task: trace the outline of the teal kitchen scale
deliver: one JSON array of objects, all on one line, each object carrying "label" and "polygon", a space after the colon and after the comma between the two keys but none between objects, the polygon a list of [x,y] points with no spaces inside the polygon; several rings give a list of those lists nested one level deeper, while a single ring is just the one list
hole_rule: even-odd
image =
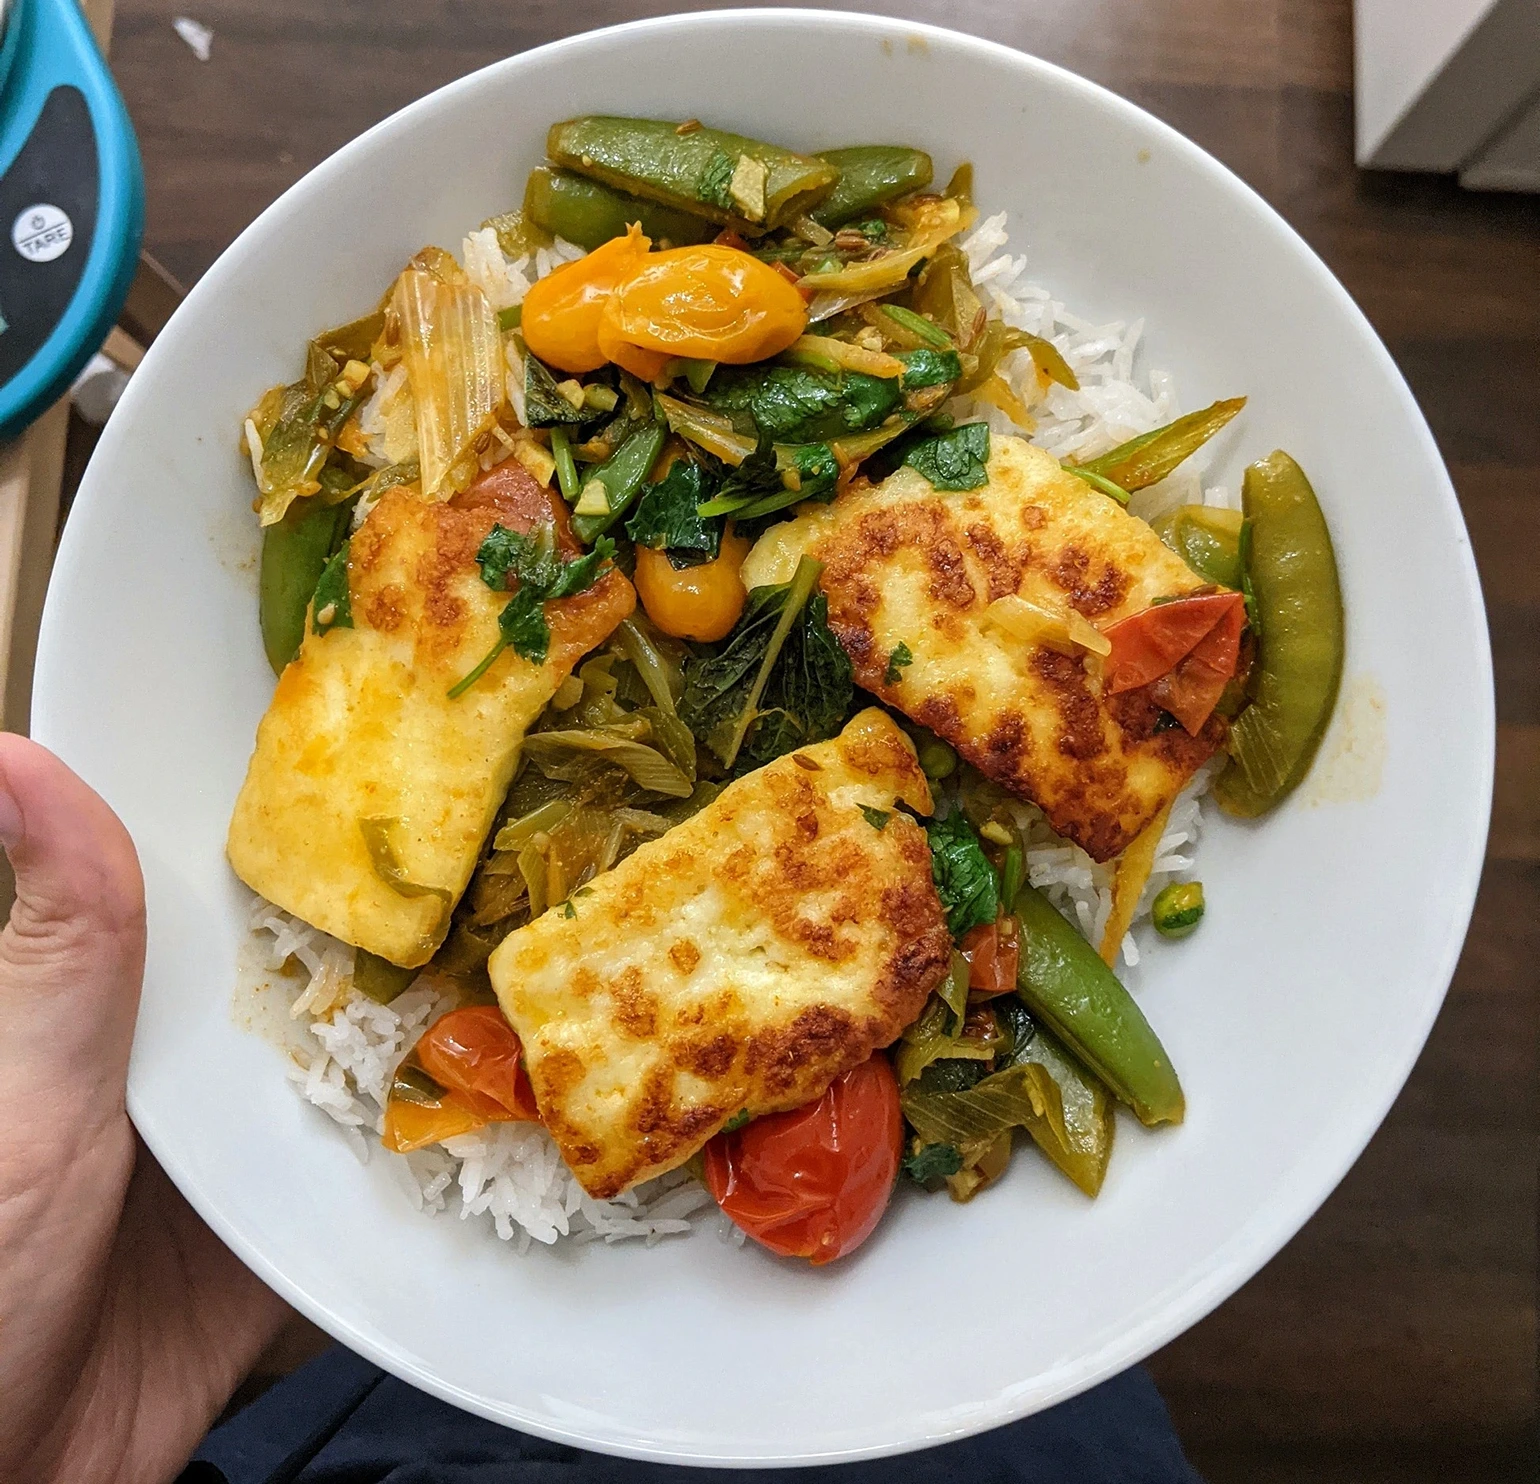
[{"label": "teal kitchen scale", "polygon": [[0,441],[13,437],[65,391],[113,326],[135,273],[143,224],[143,182],[139,154],[127,112],[76,0],[0,0]]}]

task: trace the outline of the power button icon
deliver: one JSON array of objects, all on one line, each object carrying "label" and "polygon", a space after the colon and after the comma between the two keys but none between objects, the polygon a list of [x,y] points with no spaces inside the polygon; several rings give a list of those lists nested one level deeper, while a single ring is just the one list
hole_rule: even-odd
[{"label": "power button icon", "polygon": [[14,220],[11,230],[11,239],[16,251],[30,262],[43,263],[55,260],[67,251],[73,239],[73,225],[67,213],[52,204],[40,203],[25,208]]}]

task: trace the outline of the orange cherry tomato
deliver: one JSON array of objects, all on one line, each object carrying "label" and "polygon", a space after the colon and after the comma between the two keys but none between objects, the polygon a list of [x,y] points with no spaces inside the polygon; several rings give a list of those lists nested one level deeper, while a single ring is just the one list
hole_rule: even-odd
[{"label": "orange cherry tomato", "polygon": [[461,1134],[474,1131],[493,1121],[457,1094],[447,1091],[439,1100],[425,1102],[411,1101],[393,1096],[388,1100],[385,1112],[382,1141],[387,1149],[404,1154]]},{"label": "orange cherry tomato", "polygon": [[600,317],[617,283],[632,272],[647,253],[651,242],[634,223],[625,236],[610,240],[578,260],[558,268],[534,284],[524,298],[520,325],[526,345],[536,357],[561,370],[580,374],[598,369],[610,358],[600,349],[598,335]]},{"label": "orange cherry tomato", "polygon": [[740,571],[752,544],[729,528],[723,535],[718,557],[706,563],[675,570],[664,551],[637,545],[634,584],[649,618],[662,632],[673,637],[710,642],[727,636],[741,615],[747,596]]},{"label": "orange cherry tomato", "polygon": [[764,1116],[732,1133],[719,1134],[707,1144],[704,1154],[706,1182],[722,1209],[748,1236],[779,1255],[807,1258],[817,1266],[854,1251],[875,1228],[889,1202],[902,1155],[903,1129],[897,1081],[885,1055],[880,1052],[834,1081],[818,1101],[788,1112]]},{"label": "orange cherry tomato", "polygon": [[977,925],[961,938],[959,949],[969,965],[969,989],[974,998],[988,998],[1015,990],[1019,960],[1019,938],[1016,920],[1009,916],[1000,916],[995,922]]},{"label": "orange cherry tomato", "polygon": [[1239,660],[1240,640],[1245,621],[1244,607],[1238,604],[1231,608],[1209,632],[1170,672],[1153,683],[1149,691],[1159,705],[1174,716],[1189,734],[1198,735],[1236,671]]},{"label": "orange cherry tomato", "polygon": [[597,334],[598,347],[607,359],[646,382],[651,383],[659,379],[671,358],[661,352],[632,344],[621,337],[616,328],[607,317],[601,316]]},{"label": "orange cherry tomato", "polygon": [[1103,632],[1113,647],[1104,664],[1105,690],[1111,694],[1148,685],[1174,669],[1228,614],[1245,606],[1240,593],[1226,592],[1200,595],[1154,606],[1114,624]]},{"label": "orange cherry tomato", "polygon": [[742,364],[765,359],[789,347],[805,329],[808,310],[799,292],[768,265],[739,249],[712,243],[649,254],[618,282],[603,311],[605,323],[612,328],[613,339],[673,356]]},{"label": "orange cherry tomato", "polygon": [[460,1095],[471,1107],[485,1111],[489,1121],[538,1121],[539,1114],[529,1080],[522,1066],[523,1049],[518,1037],[496,1006],[471,1006],[449,1012],[429,1027],[415,1047],[415,1054],[425,1072],[450,1093]]}]

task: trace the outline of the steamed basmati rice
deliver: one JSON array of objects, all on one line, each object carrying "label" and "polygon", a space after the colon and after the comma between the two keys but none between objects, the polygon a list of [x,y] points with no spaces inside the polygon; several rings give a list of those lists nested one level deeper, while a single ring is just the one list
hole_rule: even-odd
[{"label": "steamed basmati rice", "polygon": [[[497,1236],[526,1250],[532,1242],[646,1240],[684,1233],[712,1203],[708,1191],[681,1169],[613,1199],[599,1202],[583,1193],[546,1131],[532,1124],[504,1122],[407,1155],[387,1157],[412,1205],[429,1214],[458,1209],[461,1219],[486,1218]],[[305,1027],[288,1076],[299,1094],[331,1118],[364,1161],[378,1142],[391,1076],[426,1028],[457,1001],[427,973],[388,1005],[379,1005],[352,988],[353,949],[258,898],[250,919],[254,933],[271,935],[265,969],[301,968],[290,1014]],[[984,219],[962,243],[979,293],[1008,325],[1051,339],[1081,382],[1075,393],[1054,383],[1041,398],[1030,354],[1016,351],[999,369],[1039,420],[1031,439],[1058,457],[1089,458],[1174,418],[1179,411],[1173,377],[1154,369],[1139,384],[1134,368],[1144,322],[1095,324],[1081,319],[1028,277],[1026,256],[1009,253],[1005,213]],[[1055,835],[1035,805],[1011,803],[1025,841],[1027,879],[1098,945],[1111,909],[1114,865],[1094,863],[1078,846]],[[1192,874],[1216,760],[1197,773],[1173,804],[1152,872],[1120,954],[1130,970],[1139,963],[1153,899],[1164,885]],[[467,273],[498,310],[521,302],[531,283],[583,251],[565,241],[510,261],[488,227],[465,238],[462,255]],[[1185,468],[1134,496],[1130,510],[1148,520],[1184,502],[1238,508],[1237,491],[1202,485],[1199,475]],[[382,409],[400,391],[404,375],[379,376],[378,390],[360,415],[367,435],[383,429]],[[1002,411],[981,403],[967,412],[1001,433],[1020,433]],[[744,1233],[723,1222],[723,1235],[741,1243]]]}]

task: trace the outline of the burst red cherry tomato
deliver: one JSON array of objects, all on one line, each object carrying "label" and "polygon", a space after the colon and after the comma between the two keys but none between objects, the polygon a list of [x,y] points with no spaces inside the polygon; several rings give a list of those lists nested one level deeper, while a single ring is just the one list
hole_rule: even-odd
[{"label": "burst red cherry tomato", "polygon": [[993,997],[1016,989],[1019,958],[1019,936],[1015,918],[1003,916],[991,923],[980,924],[965,934],[958,947],[969,965],[969,989],[972,996],[979,999]]},{"label": "burst red cherry tomato", "polygon": [[836,1080],[818,1101],[786,1113],[766,1115],[734,1132],[719,1134],[705,1147],[706,1184],[726,1214],[752,1238],[778,1255],[802,1257],[820,1265],[853,1251],[870,1235],[887,1207],[901,1161],[903,1134],[897,1082],[886,1056],[880,1052]]},{"label": "burst red cherry tomato", "polygon": [[417,1044],[416,1057],[432,1079],[487,1115],[489,1121],[537,1121],[539,1116],[529,1079],[522,1066],[522,1044],[496,1006],[472,1006],[448,1012],[430,1027]]}]

